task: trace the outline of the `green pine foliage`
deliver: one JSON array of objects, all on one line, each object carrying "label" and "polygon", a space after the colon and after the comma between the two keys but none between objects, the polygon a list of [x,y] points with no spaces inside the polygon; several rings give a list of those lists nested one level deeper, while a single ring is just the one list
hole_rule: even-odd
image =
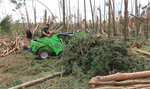
[{"label": "green pine foliage", "polygon": [[139,71],[148,69],[150,69],[146,67],[148,62],[139,58],[138,58],[130,52],[129,51],[127,47],[123,42],[119,41],[112,40],[106,39],[108,40],[96,38],[89,37],[91,38],[73,39],[72,41],[71,39],[68,45],[67,44],[66,49],[63,54],[63,59],[64,59],[62,63],[66,69],[70,71],[74,74],[76,75],[81,74],[78,76],[84,75],[86,74],[90,76],[90,77],[100,75],[106,75],[119,72],[128,72]]},{"label": "green pine foliage", "polygon": [[4,32],[8,32],[6,33],[11,32],[11,17],[10,16],[6,16],[0,23],[1,31]]}]

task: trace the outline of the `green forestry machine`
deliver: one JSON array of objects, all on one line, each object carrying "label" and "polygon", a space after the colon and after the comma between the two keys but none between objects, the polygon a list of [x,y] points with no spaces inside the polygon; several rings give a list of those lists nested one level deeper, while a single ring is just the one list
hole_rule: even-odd
[{"label": "green forestry machine", "polygon": [[37,57],[40,59],[46,59],[51,55],[56,55],[56,56],[60,55],[63,50],[64,50],[65,46],[64,42],[63,41],[67,40],[71,40],[72,37],[77,37],[81,36],[85,37],[89,35],[88,34],[83,32],[78,32],[74,34],[73,33],[59,34],[54,34],[50,37],[39,38],[33,39],[30,41],[30,45],[28,47],[26,46],[22,47],[26,50],[27,50],[32,53],[39,56]]}]

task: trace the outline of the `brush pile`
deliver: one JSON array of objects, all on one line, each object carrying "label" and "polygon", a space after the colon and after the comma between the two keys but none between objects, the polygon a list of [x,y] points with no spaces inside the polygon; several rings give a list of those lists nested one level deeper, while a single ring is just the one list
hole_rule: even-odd
[{"label": "brush pile", "polygon": [[[131,53],[130,47],[129,49],[128,47],[130,46],[125,45],[122,41],[118,40],[108,39],[103,39],[91,37],[87,37],[89,38],[74,39],[70,40],[70,41],[66,47],[66,48],[63,53],[63,60],[62,65],[63,65],[65,69],[70,71],[74,74],[76,75],[81,74],[83,74],[83,76],[87,75],[90,77],[101,75],[101,76],[108,75],[120,72],[131,72],[142,71],[150,69],[148,66],[149,64],[148,60],[144,60],[144,58],[136,56],[135,54]],[[81,75],[79,76],[81,79]]]},{"label": "brush pile", "polygon": [[6,56],[10,54],[18,51],[22,49],[22,45],[25,44],[29,43],[28,42],[26,38],[22,36],[15,36],[17,37],[13,37],[9,38],[12,39],[8,41],[7,39],[0,39],[0,57]]}]

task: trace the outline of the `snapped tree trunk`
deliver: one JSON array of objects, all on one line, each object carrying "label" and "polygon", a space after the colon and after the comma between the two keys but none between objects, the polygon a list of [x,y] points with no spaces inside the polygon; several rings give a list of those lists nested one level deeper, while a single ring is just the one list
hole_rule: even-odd
[{"label": "snapped tree trunk", "polygon": [[92,28],[94,31],[94,13],[93,9],[92,2],[93,1],[89,0],[90,2],[91,11],[92,19]]}]

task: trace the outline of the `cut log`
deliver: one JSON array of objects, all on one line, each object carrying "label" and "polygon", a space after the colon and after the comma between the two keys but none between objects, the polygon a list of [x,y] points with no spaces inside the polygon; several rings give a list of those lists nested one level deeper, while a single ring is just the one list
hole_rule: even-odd
[{"label": "cut log", "polygon": [[150,71],[144,71],[142,72],[127,73],[119,73],[111,75],[105,76],[97,76],[93,78],[92,78],[90,82],[93,81],[116,81],[127,80],[138,79],[142,78],[146,78],[150,77]]},{"label": "cut log", "polygon": [[127,86],[110,86],[98,87],[94,87],[90,89],[150,89],[150,84],[139,84],[141,85],[137,85]]},{"label": "cut log", "polygon": [[32,86],[41,82],[45,81],[49,79],[51,79],[55,77],[59,76],[65,73],[64,71],[62,72],[58,72],[54,73],[42,78],[31,81],[17,86],[10,88],[8,89],[18,89],[26,87]]},{"label": "cut log", "polygon": [[148,52],[138,49],[134,49],[136,52],[146,55],[150,56],[150,52]]},{"label": "cut log", "polygon": [[95,86],[100,85],[115,85],[119,86],[117,85],[122,86],[136,84],[150,84],[150,80],[128,80],[126,81],[117,81],[119,82],[115,81],[90,81],[89,84],[92,85],[97,85]]}]

